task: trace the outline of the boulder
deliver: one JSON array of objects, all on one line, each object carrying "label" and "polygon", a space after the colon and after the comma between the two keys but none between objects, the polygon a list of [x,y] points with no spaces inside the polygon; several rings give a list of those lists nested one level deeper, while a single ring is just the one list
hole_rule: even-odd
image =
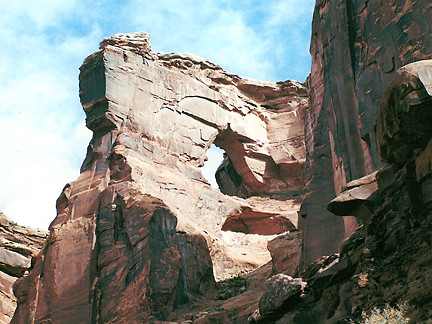
[{"label": "boulder", "polygon": [[342,193],[330,202],[327,208],[329,211],[338,216],[353,216],[361,220],[365,223],[369,223],[373,215],[374,210],[379,202],[380,198],[378,191],[378,184],[376,178],[377,170],[371,174],[348,183],[343,189]]},{"label": "boulder", "polygon": [[275,238],[269,242],[267,247],[271,255],[273,274],[283,273],[289,276],[295,276],[296,273],[300,264],[301,255],[302,239],[302,231],[291,231],[291,232],[280,235]]},{"label": "boulder", "polygon": [[306,284],[299,278],[292,279],[292,277],[282,274],[277,274],[268,279],[264,284],[263,289],[263,293],[260,298],[259,303],[259,313],[262,319],[263,318],[277,317],[277,313],[282,314],[295,307],[300,300],[300,296]]}]

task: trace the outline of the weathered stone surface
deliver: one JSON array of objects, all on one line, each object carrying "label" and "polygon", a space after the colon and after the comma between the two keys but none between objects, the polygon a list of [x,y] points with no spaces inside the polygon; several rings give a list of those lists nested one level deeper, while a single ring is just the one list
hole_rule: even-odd
[{"label": "weathered stone surface", "polygon": [[292,279],[292,277],[282,274],[277,274],[268,279],[264,284],[263,289],[264,291],[260,298],[259,307],[260,321],[267,317],[268,318],[273,318],[274,314],[282,311],[284,312],[295,307],[296,303],[299,303],[301,293],[306,284],[299,278]]},{"label": "weathered stone surface", "polygon": [[[432,216],[428,195],[431,191],[431,187],[427,181],[430,177],[431,145],[431,134],[424,133],[426,139],[419,137],[410,139],[410,148],[406,147],[399,156],[387,155],[394,164],[386,167],[377,172],[349,183],[345,187],[345,192],[332,202],[331,209],[344,215],[349,210],[355,210],[362,206],[375,194],[380,199],[373,199],[374,205],[368,212],[372,215],[367,222],[342,243],[339,257],[337,254],[322,258],[308,267],[301,275],[307,282],[307,288],[297,308],[287,312],[277,323],[296,323],[315,322],[319,323],[364,322],[363,313],[369,314],[375,307],[380,309],[386,304],[393,305],[405,305],[403,315],[414,323],[426,323],[431,321],[432,292],[431,259],[432,244],[429,238],[431,234]],[[401,120],[398,113],[393,114],[389,113],[385,118],[378,118],[381,130],[394,124],[400,127],[393,137],[377,136],[377,147],[388,147],[394,141],[400,141],[400,131],[408,120]],[[429,128],[429,118],[422,118],[424,111],[407,108],[419,131]],[[396,77],[387,89],[401,89],[407,78],[402,78],[398,86]],[[430,108],[425,104],[424,109]],[[414,95],[408,102],[412,102]],[[414,65],[420,66],[423,62]],[[414,66],[410,65],[407,70]]]},{"label": "weathered stone surface", "polygon": [[302,241],[302,235],[301,231],[294,231],[284,234],[280,235],[275,238],[269,242],[267,247],[270,252],[272,261],[273,271],[274,274],[282,273],[290,276],[294,277],[297,271],[300,264]]},{"label": "weathered stone surface", "polygon": [[10,219],[0,212],[0,323],[10,323],[16,307],[16,298],[12,290],[13,285],[17,279],[23,276],[26,272],[32,268],[32,258],[36,257],[44,243],[47,232],[17,225]]},{"label": "weathered stone surface", "polygon": [[[266,109],[265,119],[267,132],[267,143],[263,146],[254,144],[249,140],[241,146],[235,147],[231,141],[229,132],[225,132],[216,137],[215,144],[225,149],[227,153],[225,159],[215,175],[222,192],[243,197],[260,194],[271,195],[277,197],[284,197],[302,194],[303,190],[303,169],[306,153],[304,143],[304,112],[308,103],[306,86],[291,80],[275,84],[267,83],[260,83],[250,80],[239,80],[236,84],[242,93],[252,98]],[[251,178],[248,174],[248,168],[255,173],[255,178]]]},{"label": "weathered stone surface", "polygon": [[307,280],[307,287],[297,307],[289,311],[274,323],[280,324],[297,323],[335,323],[353,320],[360,324],[362,311],[368,313],[375,307],[382,308],[386,303],[393,305],[406,303],[405,316],[415,323],[427,323],[431,317],[430,311],[432,296],[430,257],[432,248],[429,238],[432,218],[430,210],[426,209],[422,203],[419,184],[416,180],[414,161],[412,159],[401,169],[397,168],[393,175],[391,167],[377,174],[378,179],[384,175],[389,178],[382,182],[385,186],[380,192],[382,201],[378,206],[370,223],[353,233],[341,246],[340,254],[322,258],[308,267],[302,274],[303,280]]},{"label": "weathered stone surface", "polygon": [[409,63],[432,58],[432,27],[426,18],[432,15],[432,8],[428,0],[406,1],[388,1],[368,0],[356,1],[346,0],[338,2],[320,0],[316,2],[313,21],[310,52],[312,56],[312,68],[310,78],[310,105],[306,114],[306,149],[308,153],[305,168],[306,198],[301,212],[306,218],[303,227],[305,246],[305,264],[312,262],[322,255],[326,255],[336,252],[344,234],[344,228],[354,228],[352,221],[335,218],[325,210],[325,206],[341,192],[341,188],[348,182],[364,176],[381,167],[375,142],[373,127],[383,93],[398,68]]},{"label": "weathered stone surface", "polygon": [[278,199],[273,199],[266,197],[252,197],[246,199],[247,205],[243,207],[239,213],[233,216],[228,217],[222,226],[222,230],[227,231],[241,232],[248,234],[270,235],[283,233],[297,228],[298,224],[298,213],[302,201],[302,197]]},{"label": "weathered stone surface", "polygon": [[9,275],[1,271],[0,272],[0,323],[9,323],[14,313],[16,306],[16,298],[13,293],[12,287],[17,278]]},{"label": "weathered stone surface", "polygon": [[[424,104],[428,101],[429,74],[425,68],[422,77],[423,89],[418,87],[420,78],[412,84],[395,83],[392,89],[403,89],[393,93],[397,97],[383,97],[386,88],[399,68],[409,63],[431,58],[432,49],[431,26],[428,19],[432,12],[432,6],[426,1],[401,1],[316,1],[311,43],[312,65],[310,84],[311,102],[306,114],[306,148],[308,153],[305,168],[306,197],[300,212],[304,219],[298,221],[304,232],[304,265],[324,254],[336,252],[345,228],[346,236],[357,226],[351,222],[342,223],[323,211],[325,205],[345,190],[336,203],[346,203],[362,201],[361,206],[372,196],[381,195],[369,212],[372,216],[367,223],[342,244],[340,258],[335,255],[324,257],[306,269],[305,277],[310,280],[298,306],[275,323],[339,323],[359,318],[362,312],[387,303],[394,304],[408,302],[407,315],[414,323],[426,323],[430,318],[430,265],[428,256],[432,248],[429,241],[431,218],[428,202],[429,182],[429,148],[425,146],[430,140],[431,123],[428,114],[431,109],[415,109],[420,97]],[[374,123],[382,99],[383,104],[404,107],[402,113],[388,113],[380,122],[375,145]],[[378,147],[388,162],[397,164],[384,168],[376,174],[376,184],[365,182],[363,177],[380,167]],[[400,95],[410,87],[422,92],[411,97]],[[359,178],[365,187],[361,188],[358,181],[346,183]],[[323,245],[328,248],[324,253]],[[340,214],[351,214],[344,211]]]},{"label": "weathered stone surface", "polygon": [[315,295],[321,295],[327,288],[344,281],[351,277],[355,272],[359,263],[364,245],[365,239],[361,234],[359,229],[343,242],[339,254],[335,254],[327,257],[324,257],[311,264],[301,275],[303,280],[307,280],[308,288],[312,290]]},{"label": "weathered stone surface", "polygon": [[11,274],[15,276],[22,276],[26,270],[30,268],[30,259],[27,257],[15,252],[9,250],[4,248],[0,248],[0,270]]},{"label": "weathered stone surface", "polygon": [[383,161],[401,166],[405,164],[409,157],[413,156],[415,150],[423,150],[426,146],[432,134],[432,60],[425,60],[406,65],[397,70],[389,85],[385,90],[377,116],[376,137],[378,144],[378,149],[380,156]]},{"label": "weathered stone surface", "polygon": [[[87,58],[81,70],[80,95],[89,127],[94,133],[79,179],[65,187],[57,202],[58,215],[52,224],[48,244],[35,261],[33,270],[14,286],[19,305],[14,323],[162,322],[231,323],[245,321],[258,307],[257,295],[264,281],[246,282],[244,293],[215,304],[214,278],[222,279],[246,269],[251,269],[270,260],[265,248],[269,238],[258,234],[276,234],[296,226],[303,230],[302,268],[309,283],[296,308],[290,310],[276,323],[336,323],[354,318],[378,305],[408,302],[410,319],[419,324],[431,318],[431,215],[430,146],[430,123],[415,102],[426,104],[430,94],[429,69],[419,72],[412,84],[416,96],[399,97],[403,91],[382,100],[385,88],[402,65],[432,57],[431,4],[426,0],[405,1],[345,0],[337,2],[318,0],[315,7],[311,46],[312,70],[308,83],[311,105],[307,103],[307,88],[302,84],[289,81],[277,84],[243,79],[202,58],[187,54],[158,54],[152,53],[146,33],[117,35],[102,42],[100,51]],[[355,180],[380,168],[378,149],[394,164],[376,174],[380,203],[362,228],[352,234],[358,225],[353,217],[336,217],[326,210],[328,203],[345,190],[350,197],[341,202],[360,201],[362,207],[376,189],[376,183]],[[206,159],[205,152],[212,142],[226,150],[226,158],[216,174],[222,192],[239,197],[228,197],[210,188],[198,169]],[[392,105],[409,111],[411,116],[386,114],[380,120],[375,144],[374,122],[380,103],[391,104],[392,97],[410,105]],[[297,206],[302,200],[302,170],[307,194],[297,220],[286,205]],[[265,323],[274,313],[256,313],[250,320]],[[271,263],[246,277],[259,273],[262,280],[270,274]],[[402,140],[407,128],[414,131],[408,148]],[[287,310],[275,307],[278,318]],[[316,264],[305,266],[324,255]],[[406,87],[396,82],[394,89]],[[305,138],[300,130],[305,124]]]},{"label": "weathered stone surface", "polygon": [[[263,283],[271,276],[272,266],[270,262],[251,272],[240,275],[240,279],[246,281],[246,290],[242,289],[242,293],[226,300],[216,300],[211,296],[208,295],[204,298],[200,299],[199,304],[187,309],[179,310],[179,323],[183,320],[191,320],[195,323],[203,324],[218,323],[246,323],[248,318],[254,311],[258,309],[259,303],[259,299],[263,290]],[[237,281],[238,277],[218,283],[218,287],[226,286],[225,284],[233,279]],[[227,293],[227,291],[220,291],[220,293]]]},{"label": "weathered stone surface", "polygon": [[[302,170],[305,154],[302,130],[307,99],[307,87],[294,81],[275,83],[245,80],[198,56],[178,53],[160,54],[151,52],[148,33],[117,34],[102,42],[99,51],[88,57],[81,68],[80,81],[80,99],[87,116],[87,125],[94,133],[78,179],[66,185],[57,202],[57,216],[50,226],[48,243],[29,275],[17,284],[15,290],[19,303],[13,323],[43,323],[49,321],[60,323],[105,323],[171,321],[181,306],[215,295],[215,279],[220,280],[267,263],[271,259],[266,244],[276,234],[298,227],[297,212],[302,201]],[[212,143],[224,149],[240,181],[234,188],[239,197],[231,197],[211,188],[198,169],[206,159],[206,151]],[[221,188],[230,178],[220,180]]]},{"label": "weathered stone surface", "polygon": [[[215,175],[222,192],[245,197],[255,194],[262,194],[280,196],[288,196],[298,195],[303,192],[303,166],[305,162],[306,154],[304,143],[304,112],[308,103],[306,86],[291,80],[280,82],[276,86],[269,83],[259,83],[249,80],[239,80],[236,84],[239,89],[267,109],[266,117],[268,144],[264,147],[266,150],[259,149],[252,144],[245,147],[246,157],[246,162],[250,168],[260,170],[258,173],[267,184],[263,192],[260,186],[254,185],[241,174],[239,163],[231,160],[238,158],[238,152],[233,152],[226,157]],[[217,137],[215,143],[219,145],[219,141]]]}]

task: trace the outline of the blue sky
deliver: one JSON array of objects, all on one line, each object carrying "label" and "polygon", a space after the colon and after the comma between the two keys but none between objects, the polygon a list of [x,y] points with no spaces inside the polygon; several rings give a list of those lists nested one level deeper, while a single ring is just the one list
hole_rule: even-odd
[{"label": "blue sky", "polygon": [[15,0],[11,1],[0,1],[0,29],[2,33],[2,49],[0,53],[0,153],[0,209],[19,224],[46,229],[55,216],[55,202],[65,184],[76,179],[91,136],[84,123],[85,116],[79,103],[78,90],[78,69],[86,56],[96,51],[100,40],[116,33],[143,31],[150,33],[152,49],[158,52],[187,52],[200,55],[220,65],[226,70],[241,76],[270,81],[279,81],[289,79],[304,81],[310,70],[309,42],[314,0],[280,0],[270,1],[238,0],[194,0],[175,1],[161,0],[92,1],[72,0]]}]

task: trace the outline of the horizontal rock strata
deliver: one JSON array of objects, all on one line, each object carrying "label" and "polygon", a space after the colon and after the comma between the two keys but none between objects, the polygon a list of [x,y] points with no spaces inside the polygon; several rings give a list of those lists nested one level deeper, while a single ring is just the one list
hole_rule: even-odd
[{"label": "horizontal rock strata", "polygon": [[0,212],[0,323],[10,323],[16,307],[16,298],[13,292],[13,286],[16,281],[24,276],[33,266],[32,260],[36,257],[43,246],[47,235],[45,231],[22,226],[16,224],[4,214]]}]

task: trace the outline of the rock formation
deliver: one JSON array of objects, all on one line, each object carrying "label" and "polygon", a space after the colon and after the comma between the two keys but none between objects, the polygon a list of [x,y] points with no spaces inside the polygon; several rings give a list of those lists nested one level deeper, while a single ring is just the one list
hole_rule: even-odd
[{"label": "rock formation", "polygon": [[362,221],[363,223],[368,224],[373,215],[373,212],[380,200],[378,189],[378,185],[376,177],[378,170],[366,176],[349,182],[345,187],[341,189],[341,194],[330,202],[327,209],[334,214],[340,216],[346,216],[348,215],[353,216]]},{"label": "rock formation", "polygon": [[13,292],[13,285],[18,278],[20,278],[33,267],[33,258],[36,257],[43,245],[47,234],[47,232],[17,225],[4,214],[0,212],[0,323],[10,323],[16,307],[16,298]]},{"label": "rock formation", "polygon": [[379,161],[373,127],[383,93],[396,71],[402,66],[415,61],[432,58],[432,27],[427,18],[432,15],[432,8],[427,0],[406,1],[348,0],[337,3],[324,0],[318,0],[314,9],[311,45],[312,67],[309,84],[310,88],[310,104],[306,116],[306,148],[308,155],[305,167],[305,185],[307,194],[301,212],[305,220],[304,231],[304,265],[310,263],[321,256],[336,252],[341,239],[353,231],[356,225],[352,218],[336,218],[326,211],[327,203],[337,196],[346,183],[366,175],[384,165]]},{"label": "rock formation", "polygon": [[[103,40],[98,51],[85,60],[80,70],[80,99],[87,116],[86,124],[94,133],[78,179],[66,185],[57,201],[57,216],[51,225],[46,247],[38,257],[30,274],[14,288],[19,302],[12,323],[111,323],[161,321],[169,320],[179,307],[215,293],[215,281],[261,266],[271,259],[266,244],[274,235],[298,228],[297,212],[301,205],[303,187],[302,172],[306,154],[304,143],[304,111],[308,103],[308,90],[304,85],[294,81],[274,83],[243,79],[198,56],[177,53],[163,54],[151,52],[148,33],[117,34]],[[206,159],[206,151],[213,142],[226,151],[225,162],[218,172],[218,180],[223,192],[234,196],[228,196],[210,187],[199,169]]]},{"label": "rock formation", "polygon": [[[404,1],[350,0],[337,2],[318,0],[315,7],[311,40],[312,72],[305,85],[294,81],[274,83],[243,79],[200,57],[181,53],[162,54],[151,52],[148,33],[120,34],[103,40],[98,51],[84,60],[80,75],[80,98],[93,136],[78,179],[66,185],[57,201],[57,216],[50,226],[50,233],[43,251],[35,258],[30,273],[16,283],[14,290],[18,304],[12,323],[113,323],[182,321],[186,323],[257,323],[336,323],[360,318],[362,312],[388,304],[407,303],[407,316],[417,323],[431,319],[431,301],[432,147],[432,64],[432,26],[429,22],[432,7],[427,0]],[[199,170],[206,160],[206,151],[212,143],[226,151],[225,157],[216,174],[220,192],[211,188]],[[284,292],[284,281],[295,281],[295,298]],[[264,296],[260,298],[263,283],[275,273]],[[278,305],[262,306],[273,297],[277,297]]]}]

